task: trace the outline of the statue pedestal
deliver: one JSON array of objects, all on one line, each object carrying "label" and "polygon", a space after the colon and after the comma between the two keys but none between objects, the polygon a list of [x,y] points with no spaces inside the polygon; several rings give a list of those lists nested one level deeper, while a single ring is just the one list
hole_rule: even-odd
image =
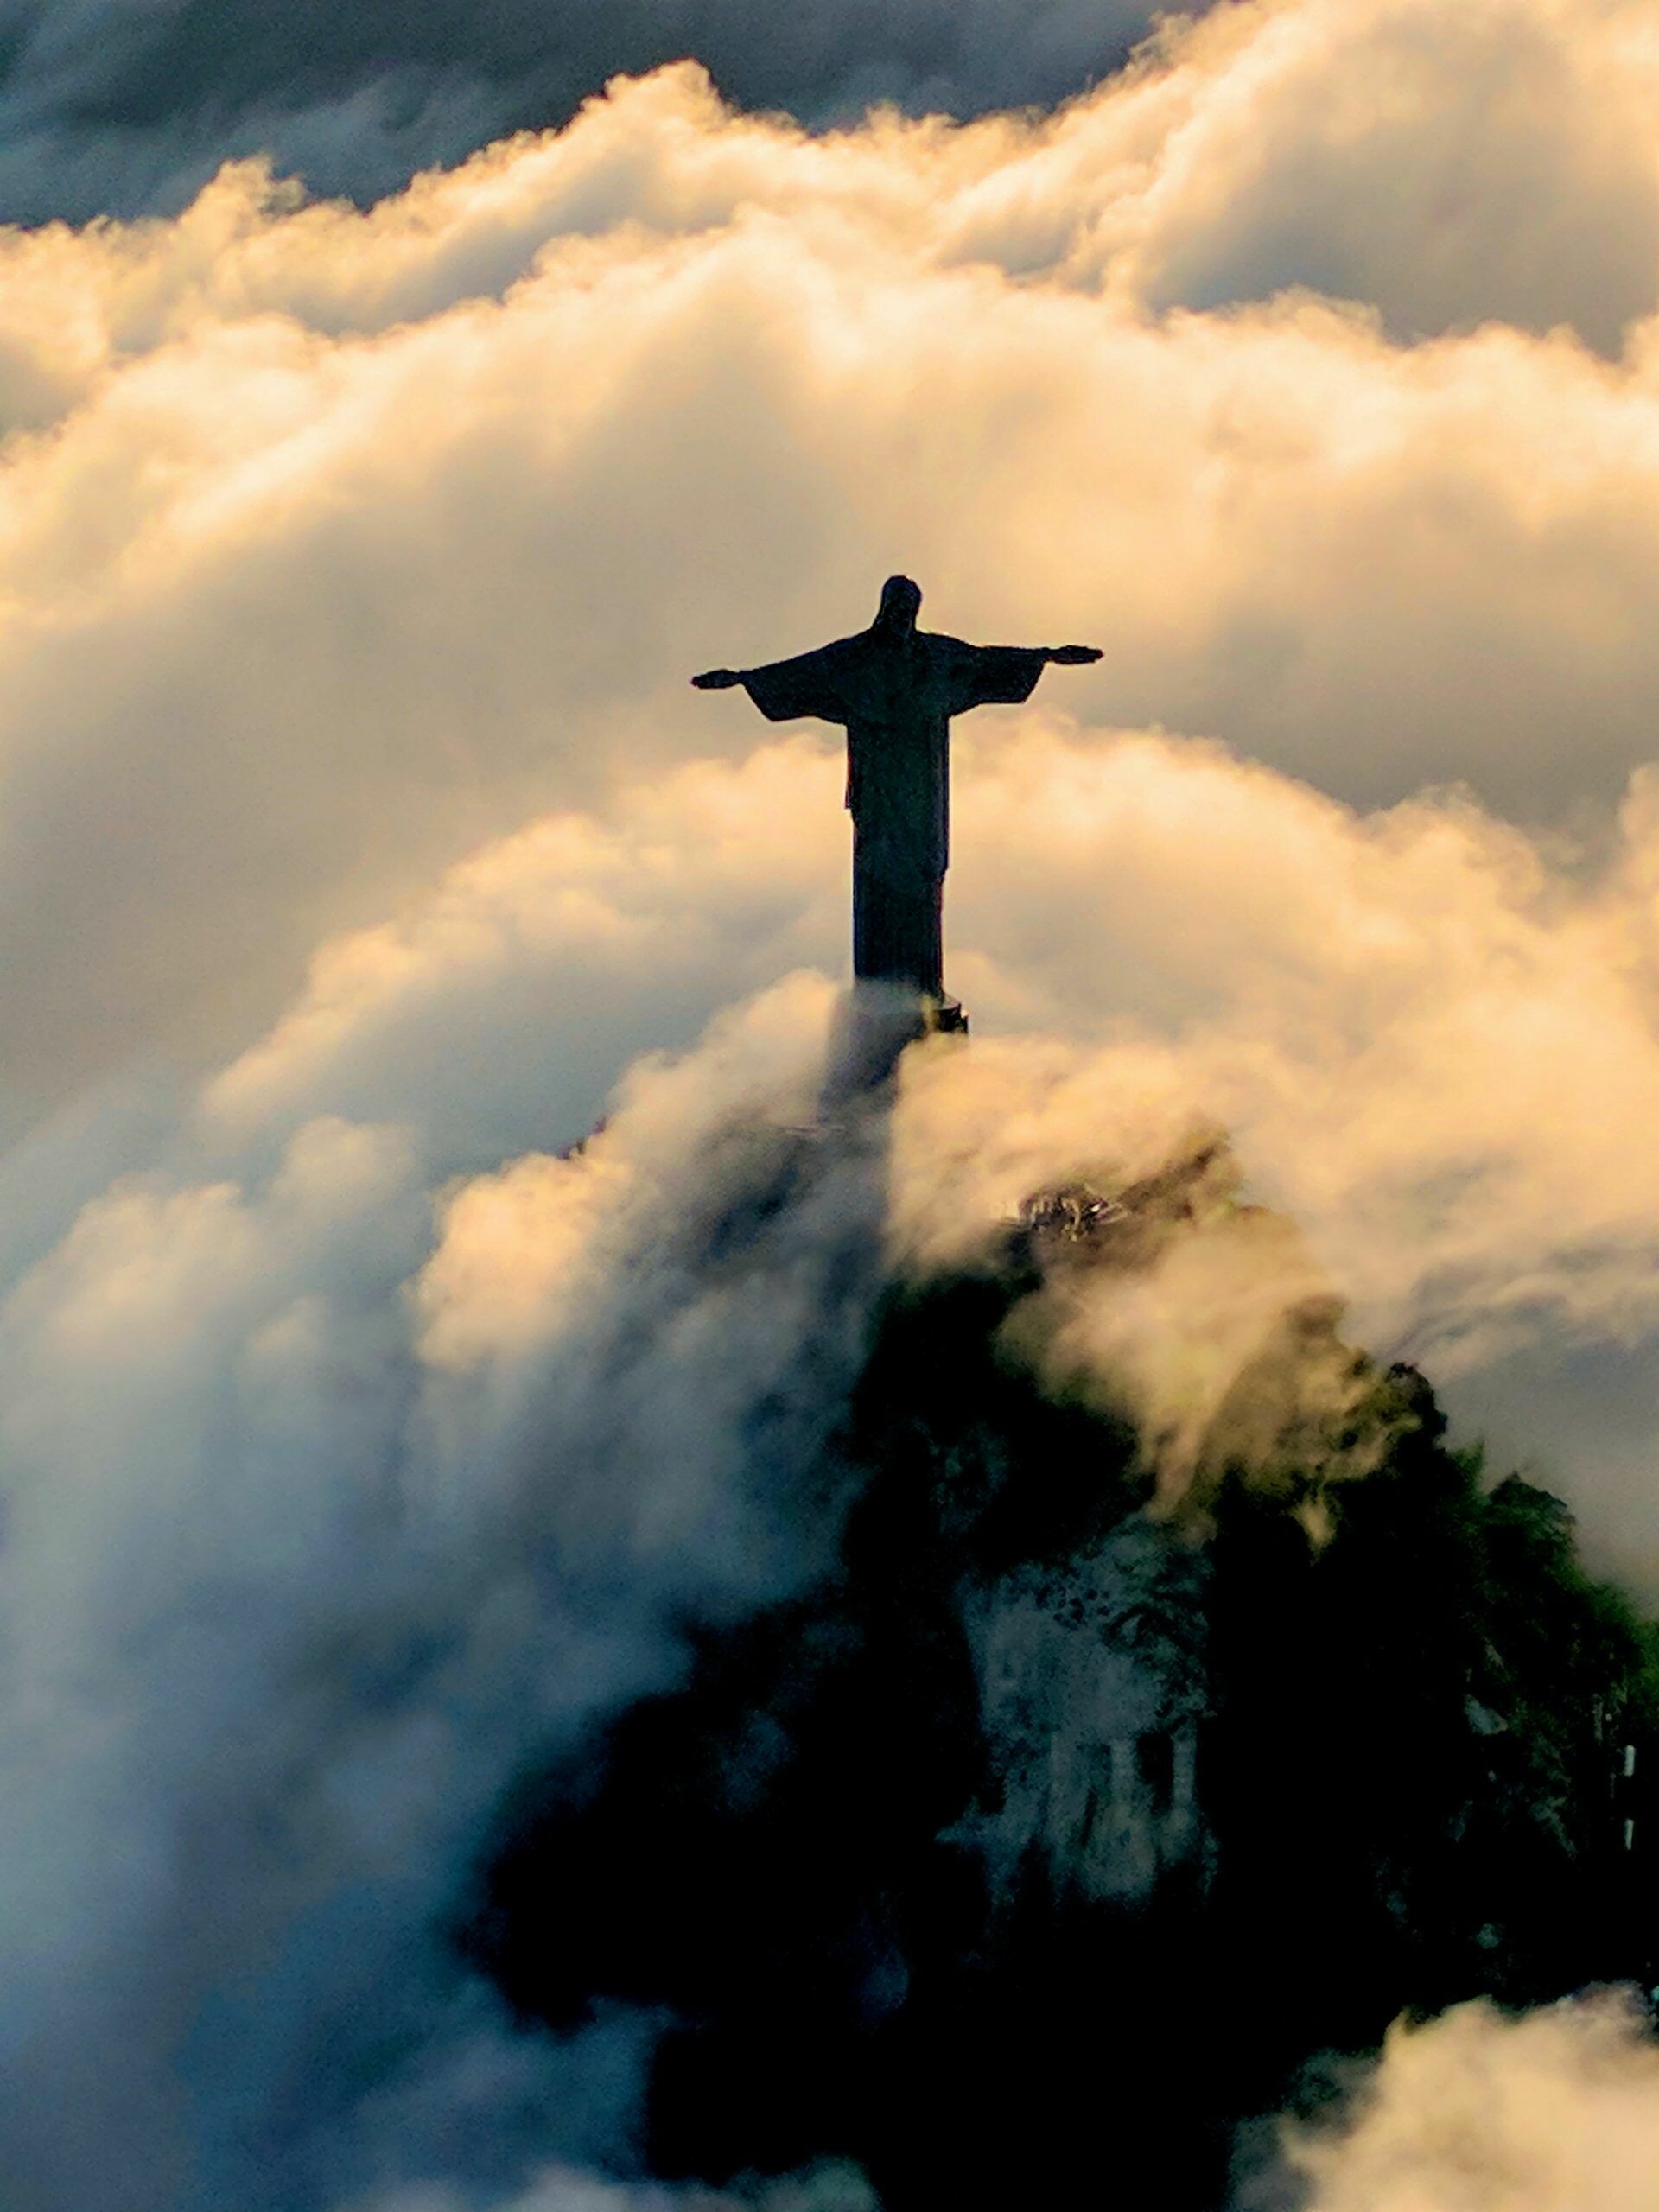
[{"label": "statue pedestal", "polygon": [[885,982],[859,981],[842,1002],[832,1035],[823,1097],[826,1114],[876,1093],[890,1083],[906,1046],[932,1033],[967,1036],[969,1024],[961,1002],[953,998],[933,999]]}]

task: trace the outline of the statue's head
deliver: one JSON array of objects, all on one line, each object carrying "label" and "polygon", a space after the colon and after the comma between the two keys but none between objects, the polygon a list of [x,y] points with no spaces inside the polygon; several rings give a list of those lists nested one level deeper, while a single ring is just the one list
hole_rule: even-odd
[{"label": "statue's head", "polygon": [[912,580],[902,575],[888,577],[883,587],[875,626],[880,631],[906,636],[914,631],[922,600],[921,589]]}]

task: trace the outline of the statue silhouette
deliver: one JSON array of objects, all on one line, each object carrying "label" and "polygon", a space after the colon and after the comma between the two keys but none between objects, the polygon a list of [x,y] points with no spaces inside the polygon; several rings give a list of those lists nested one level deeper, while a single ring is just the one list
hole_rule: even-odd
[{"label": "statue silhouette", "polygon": [[1082,664],[1102,658],[1090,647],[984,647],[917,628],[920,588],[907,577],[893,576],[885,583],[876,618],[868,630],[793,658],[747,671],[713,669],[691,679],[702,690],[743,686],[758,709],[773,722],[812,717],[846,728],[849,766],[846,801],[854,822],[854,968],[855,979],[897,985],[937,1002],[943,999],[942,897],[949,856],[949,724],[951,718],[980,705],[1024,702],[1046,664]]}]

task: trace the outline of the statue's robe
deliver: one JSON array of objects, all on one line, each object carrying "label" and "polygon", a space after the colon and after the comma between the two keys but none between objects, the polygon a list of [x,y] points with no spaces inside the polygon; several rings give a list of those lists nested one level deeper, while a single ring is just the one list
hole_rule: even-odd
[{"label": "statue's robe", "polygon": [[953,716],[983,704],[1020,704],[1029,696],[1047,661],[1044,649],[976,646],[948,636],[921,632],[894,639],[874,628],[801,655],[743,672],[741,679],[759,710],[774,722],[810,717],[844,727],[848,741],[847,804],[854,821],[854,967],[856,978],[897,982],[935,998],[943,996],[942,892],[949,859],[949,723]]}]

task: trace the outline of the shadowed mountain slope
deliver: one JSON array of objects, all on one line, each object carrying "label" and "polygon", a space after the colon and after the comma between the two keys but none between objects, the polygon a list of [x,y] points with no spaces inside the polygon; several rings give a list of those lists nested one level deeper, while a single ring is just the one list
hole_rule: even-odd
[{"label": "shadowed mountain slope", "polygon": [[607,1999],[656,2008],[667,2022],[649,2093],[647,2158],[658,2173],[724,2180],[832,2156],[861,2162],[889,2212],[1022,2201],[1205,2208],[1223,2204],[1252,2117],[1321,2096],[1332,2056],[1371,2050],[1394,2017],[1481,1993],[1529,2004],[1605,1979],[1653,1980],[1650,1825],[1637,1802],[1654,1741],[1655,1679],[1644,1633],[1618,1598],[1584,1574],[1564,1507],[1514,1477],[1489,1488],[1472,1457],[1450,1452],[1430,1388],[1411,1370],[1377,1370],[1342,1343],[1330,1300],[1292,1311],[1207,1422],[1179,1498],[1156,1505],[1144,1438],[1097,1396],[1038,1382],[1022,1317],[1068,1278],[1135,1280],[1203,1208],[1237,1205],[1211,1148],[1130,1193],[1052,1192],[1030,1206],[984,1267],[889,1290],[839,1448],[861,1475],[836,1574],[803,1599],[702,1642],[689,1687],[625,1714],[600,1766],[526,1777],[480,1878],[464,1937],[527,2020],[572,2025]]}]

